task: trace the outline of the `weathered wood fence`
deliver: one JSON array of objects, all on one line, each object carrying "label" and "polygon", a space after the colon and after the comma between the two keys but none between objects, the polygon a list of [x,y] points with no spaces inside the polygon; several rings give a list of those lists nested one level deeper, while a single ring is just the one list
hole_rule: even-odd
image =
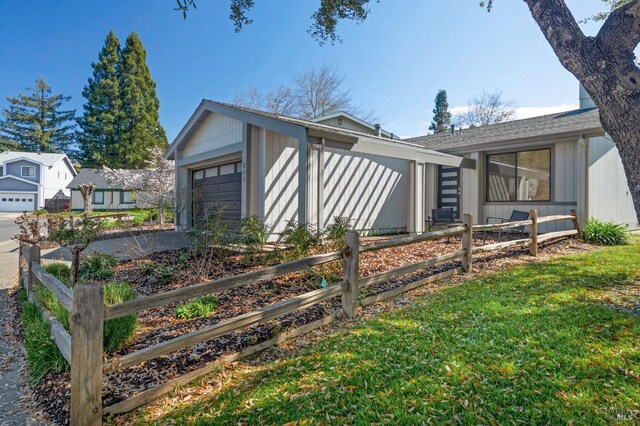
[{"label": "weathered wood fence", "polygon": [[[536,256],[539,243],[558,238],[579,235],[580,231],[575,213],[568,215],[538,217],[536,210],[531,210],[529,220],[486,225],[473,225],[472,215],[464,215],[463,222],[446,229],[361,246],[358,233],[354,231],[347,232],[346,246],[343,250],[317,255],[246,273],[134,299],[117,305],[105,306],[102,287],[94,283],[76,285],[73,291],[44,270],[40,264],[40,251],[38,247],[21,246],[19,264],[21,277],[29,299],[37,303],[34,293],[35,286],[41,285],[49,289],[70,313],[70,334],[51,313],[43,309],[43,315],[51,327],[51,336],[71,367],[71,425],[100,425],[103,416],[127,412],[166,394],[200,376],[207,374],[219,366],[250,355],[323,326],[342,316],[353,317],[360,307],[386,300],[413,289],[472,270],[474,254],[517,247],[528,247],[530,254]],[[344,271],[343,281],[249,312],[112,359],[103,364],[103,331],[104,321],[137,313],[145,310],[176,303],[273,278],[342,259]],[[103,374],[127,368],[190,346],[236,331],[266,322],[331,299],[341,296],[341,309],[321,319],[287,332],[237,353],[220,357],[215,362],[108,407],[102,407]],[[461,250],[362,278],[359,272],[359,254],[451,237],[461,237]],[[360,298],[361,290],[397,277],[453,261],[460,261],[459,266],[366,298]],[[473,233],[519,228],[529,226],[529,237],[475,247]],[[574,229],[537,235],[538,225],[542,223],[572,220]]]}]

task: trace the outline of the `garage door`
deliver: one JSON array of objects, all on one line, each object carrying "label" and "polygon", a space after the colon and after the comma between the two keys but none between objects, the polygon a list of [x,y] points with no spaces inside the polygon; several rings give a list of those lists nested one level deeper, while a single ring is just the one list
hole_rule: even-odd
[{"label": "garage door", "polygon": [[241,207],[242,181],[241,162],[230,163],[193,171],[194,207],[194,216],[195,220],[201,220],[206,217],[214,209],[220,209],[223,219],[229,228],[233,229],[237,229],[241,216]]},{"label": "garage door", "polygon": [[35,194],[25,193],[0,193],[0,211],[22,212],[23,211],[34,211],[34,202]]}]

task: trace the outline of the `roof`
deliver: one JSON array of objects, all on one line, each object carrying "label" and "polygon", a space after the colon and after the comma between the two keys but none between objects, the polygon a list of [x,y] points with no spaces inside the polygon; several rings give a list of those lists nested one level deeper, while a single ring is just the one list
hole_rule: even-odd
[{"label": "roof", "polygon": [[552,114],[480,127],[463,129],[460,134],[457,130],[453,136],[450,132],[405,139],[407,141],[420,144],[430,149],[448,151],[453,151],[472,146],[504,142],[509,142],[548,137],[560,137],[564,135],[598,133],[603,132],[599,117],[599,111],[595,108],[587,108]]},{"label": "roof", "polygon": [[[314,118],[308,121],[317,123],[334,118],[339,117],[343,117],[348,119],[372,130],[376,131],[376,126],[356,117],[355,116],[344,111],[340,111]],[[385,137],[398,140],[401,139],[394,134],[383,129],[380,129],[381,132]],[[337,126],[341,129],[342,127]]]},{"label": "roof", "polygon": [[[77,189],[80,184],[87,183],[94,183],[97,189],[124,189],[118,185],[115,185],[109,182],[103,169],[82,168],[67,186],[68,189]],[[142,174],[146,170],[131,170],[132,172],[138,171]]]},{"label": "roof", "polygon": [[66,154],[60,153],[39,153],[33,152],[11,151],[5,151],[0,154],[0,163],[3,163],[9,161],[17,160],[22,158],[35,161],[47,166],[52,166],[62,160],[66,159],[69,163],[70,167],[73,169],[69,160]]}]

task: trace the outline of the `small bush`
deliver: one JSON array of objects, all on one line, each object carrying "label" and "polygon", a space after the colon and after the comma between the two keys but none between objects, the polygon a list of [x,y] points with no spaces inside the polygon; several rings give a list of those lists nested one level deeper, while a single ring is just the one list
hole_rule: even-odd
[{"label": "small bush", "polygon": [[320,237],[311,224],[299,224],[296,220],[287,221],[287,225],[285,229],[281,234],[289,252],[289,259],[296,259],[305,257],[309,255],[311,251],[311,249],[320,245]]},{"label": "small bush", "polygon": [[86,257],[80,262],[79,277],[79,281],[101,281],[106,280],[112,277],[114,273],[114,268],[117,263],[117,259],[110,255],[102,253],[96,253],[98,254],[93,254]]},{"label": "small bush", "polygon": [[590,218],[587,223],[584,230],[584,237],[587,242],[600,245],[621,245],[628,244],[629,240],[629,235],[626,231],[625,227],[611,222],[604,222],[594,218]]},{"label": "small bush", "polygon": [[208,316],[218,305],[218,298],[214,296],[207,296],[195,299],[185,304],[175,308],[175,314],[177,319],[185,319],[202,318]]},{"label": "small bush", "polygon": [[[137,326],[137,317],[133,314],[128,316],[112,319],[105,322],[103,331],[104,341],[104,350],[110,353],[118,350],[124,346],[131,338]],[[132,288],[128,283],[120,282],[114,282],[104,285],[104,297],[105,305],[112,305],[122,303],[134,299],[135,294]]]},{"label": "small bush", "polygon": [[269,234],[267,227],[262,223],[258,217],[253,216],[244,218],[242,220],[239,227],[239,234],[240,242],[246,245],[264,245],[267,241]]},{"label": "small bush", "polygon": [[68,286],[70,279],[70,267],[63,263],[55,262],[57,263],[51,263],[44,266],[45,271],[52,275],[63,283]]},{"label": "small bush", "polygon": [[183,260],[182,265],[178,262],[171,264],[162,265],[152,261],[146,261],[141,265],[140,270],[145,277],[145,281],[150,284],[158,284],[163,285],[171,283],[176,280],[181,276],[180,269],[184,264]]},{"label": "small bush", "polygon": [[50,330],[49,326],[42,316],[38,307],[31,302],[25,301],[22,310],[22,318],[25,349],[27,357],[27,364],[31,382],[37,384],[50,372],[54,372],[58,373],[64,371],[69,367],[50,335]]},{"label": "small bush", "polygon": [[324,234],[328,241],[328,242],[333,249],[343,249],[346,245],[346,232],[352,229],[349,219],[345,217],[334,217],[333,223],[326,228]]}]

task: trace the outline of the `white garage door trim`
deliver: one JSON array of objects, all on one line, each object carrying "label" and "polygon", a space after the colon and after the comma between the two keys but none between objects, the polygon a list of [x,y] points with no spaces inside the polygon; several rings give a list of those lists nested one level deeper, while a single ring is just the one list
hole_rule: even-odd
[{"label": "white garage door trim", "polygon": [[33,192],[0,192],[0,211],[22,212],[23,211],[34,211],[35,201],[37,197],[37,193]]}]

